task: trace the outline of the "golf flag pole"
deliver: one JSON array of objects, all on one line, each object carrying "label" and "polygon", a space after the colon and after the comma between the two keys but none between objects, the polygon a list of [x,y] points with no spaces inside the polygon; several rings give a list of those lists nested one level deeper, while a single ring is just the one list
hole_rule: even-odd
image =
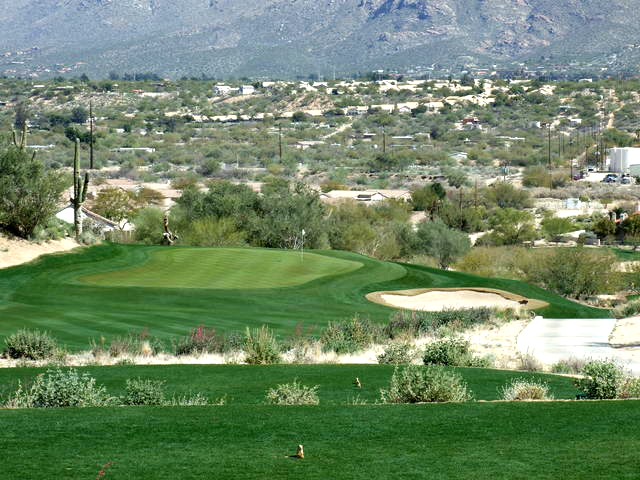
[{"label": "golf flag pole", "polygon": [[301,251],[301,260],[303,263],[304,257],[304,241],[305,231],[303,228],[301,232],[302,236]]}]

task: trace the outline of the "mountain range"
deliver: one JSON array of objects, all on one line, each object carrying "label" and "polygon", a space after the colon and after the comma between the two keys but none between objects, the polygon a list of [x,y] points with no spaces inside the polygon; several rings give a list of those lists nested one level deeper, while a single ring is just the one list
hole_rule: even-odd
[{"label": "mountain range", "polygon": [[423,67],[436,63],[440,65],[488,64],[553,58],[559,61],[620,59],[636,48],[639,41],[636,26],[640,18],[637,0],[171,0],[4,0],[8,4],[0,12],[0,69],[27,70],[38,66],[71,65],[80,71],[103,76],[110,72],[153,71],[167,76],[200,75],[216,76],[289,77],[297,75],[343,73],[376,69]]}]

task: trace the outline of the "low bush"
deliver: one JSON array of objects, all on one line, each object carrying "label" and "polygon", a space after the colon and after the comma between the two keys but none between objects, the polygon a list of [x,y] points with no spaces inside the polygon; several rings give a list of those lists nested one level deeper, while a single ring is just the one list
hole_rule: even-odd
[{"label": "low bush", "polygon": [[569,357],[571,358],[561,360],[555,363],[551,367],[551,372],[555,373],[566,374],[578,374],[584,367],[586,360],[573,357]]},{"label": "low bush", "polygon": [[279,363],[281,359],[278,341],[272,331],[265,325],[260,328],[251,330],[247,327],[246,332],[244,348],[245,358],[245,362],[249,364],[268,364]]},{"label": "low bush", "polygon": [[410,364],[416,356],[416,353],[411,345],[404,343],[390,343],[385,349],[383,353],[377,356],[377,360],[379,364]]},{"label": "low bush", "polygon": [[525,353],[518,353],[518,356],[516,370],[519,370],[533,372],[538,372],[543,370],[543,366],[541,362],[535,357],[533,353],[528,351]]},{"label": "low bush", "polygon": [[382,403],[411,403],[434,402],[462,402],[470,400],[471,396],[461,376],[440,366],[424,366],[410,365],[401,369],[396,368],[390,381],[389,388],[380,390]]},{"label": "low bush", "polygon": [[137,378],[138,379],[128,379],[126,382],[125,394],[120,401],[124,405],[131,405],[160,406],[166,403],[163,381],[153,380]]},{"label": "low bush", "polygon": [[474,366],[474,359],[469,350],[470,346],[469,342],[460,338],[445,338],[428,343],[425,347],[423,358],[424,365],[462,366]]},{"label": "low bush", "polygon": [[150,356],[155,355],[163,350],[164,346],[161,341],[149,335],[145,329],[141,333],[130,332],[126,337],[115,337],[108,343],[104,337],[101,337],[99,342],[91,340],[91,349],[94,356],[105,355],[107,354],[114,358],[120,357],[125,355],[134,356]]},{"label": "low bush", "polygon": [[625,380],[625,376],[622,367],[612,360],[591,360],[585,364],[581,372],[583,378],[574,379],[575,386],[585,393],[588,399],[612,399],[617,398],[622,390]]},{"label": "low bush", "polygon": [[62,370],[56,369],[37,376],[31,385],[27,387],[19,383],[17,391],[11,396],[6,405],[10,408],[46,408],[69,407],[94,407],[114,405],[116,399],[108,396],[104,387],[96,385],[96,381],[86,372],[81,374],[75,369]]},{"label": "low bush", "polygon": [[279,385],[275,388],[268,390],[266,394],[266,401],[268,404],[279,405],[315,405],[319,404],[319,399],[317,393],[318,386],[309,387],[298,382],[296,378],[292,383]]},{"label": "low bush", "polygon": [[[189,396],[185,396],[173,397],[167,400],[163,404],[163,406],[203,406],[212,405],[209,401],[207,397],[199,393]],[[226,404],[226,398],[222,397],[213,403],[213,405],[218,405],[220,406]]]},{"label": "low bush", "polygon": [[625,378],[618,392],[618,398],[625,399],[631,398],[635,399],[640,398],[640,378]]},{"label": "low bush", "polygon": [[5,346],[4,353],[10,358],[18,358],[34,360],[46,359],[52,357],[56,351],[57,347],[55,339],[47,332],[36,330],[21,329],[17,332],[9,336],[5,340]]},{"label": "low bush", "polygon": [[636,300],[616,306],[613,311],[615,318],[624,318],[636,315],[640,312],[640,300]]},{"label": "low bush", "polygon": [[413,338],[428,334],[437,334],[445,328],[451,331],[460,331],[479,324],[486,324],[492,322],[496,315],[495,309],[481,307],[483,308],[459,309],[447,309],[437,312],[414,312],[400,311],[394,314],[391,320],[383,329],[383,333],[385,337],[391,339],[403,337]]},{"label": "low bush", "polygon": [[199,355],[207,353],[225,353],[231,351],[242,349],[244,338],[240,335],[217,335],[215,329],[208,329],[201,325],[195,329],[193,329],[189,335],[181,338],[173,342],[173,350],[175,354],[179,356],[186,355]]},{"label": "low bush", "polygon": [[501,390],[501,395],[504,400],[509,401],[540,400],[552,400],[553,396],[549,394],[548,384],[531,380],[527,380],[520,378],[512,380],[509,384],[505,385]]},{"label": "low bush", "polygon": [[357,316],[348,321],[339,323],[331,323],[323,330],[321,338],[324,351],[332,351],[339,354],[352,353],[366,349],[381,338],[381,334],[379,326]]}]

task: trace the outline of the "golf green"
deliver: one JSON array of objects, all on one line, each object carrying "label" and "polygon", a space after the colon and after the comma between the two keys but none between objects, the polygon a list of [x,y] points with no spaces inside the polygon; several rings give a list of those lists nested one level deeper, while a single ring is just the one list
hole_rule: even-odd
[{"label": "golf green", "polygon": [[151,252],[149,259],[140,266],[98,274],[83,276],[79,280],[87,283],[105,286],[180,288],[239,289],[246,288],[279,288],[303,284],[327,275],[337,275],[349,272],[362,267],[362,263],[323,256],[312,253],[303,254],[288,250],[244,249],[237,248],[196,248],[191,249],[164,249]]},{"label": "golf green", "polygon": [[303,261],[299,252],[250,248],[242,249],[178,247],[103,244],[72,253],[47,255],[34,262],[0,270],[0,338],[23,328],[46,329],[71,350],[86,349],[91,339],[110,338],[144,330],[165,341],[183,335],[200,325],[222,332],[242,332],[248,326],[268,325],[280,335],[292,335],[300,325],[315,335],[330,322],[346,320],[356,315],[378,322],[387,322],[396,309],[368,301],[364,296],[370,292],[429,288],[483,287],[497,289],[548,302],[547,307],[536,310],[539,314],[553,318],[601,318],[610,316],[608,311],[584,306],[525,283],[510,280],[489,278],[413,265],[381,261],[353,253],[340,251],[321,251],[305,252]]}]

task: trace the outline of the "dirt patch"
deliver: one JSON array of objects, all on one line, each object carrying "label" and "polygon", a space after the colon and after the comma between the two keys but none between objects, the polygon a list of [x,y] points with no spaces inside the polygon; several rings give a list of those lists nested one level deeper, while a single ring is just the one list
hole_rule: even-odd
[{"label": "dirt patch", "polygon": [[32,261],[41,255],[46,254],[68,251],[80,246],[74,239],[69,238],[41,243],[42,244],[33,243],[23,239],[9,238],[0,234],[0,269],[9,267]]},{"label": "dirt patch", "polygon": [[392,307],[423,311],[440,311],[446,309],[456,309],[485,307],[503,309],[537,309],[546,307],[549,303],[535,299],[531,299],[502,290],[478,287],[480,288],[452,288],[418,289],[395,291],[384,291],[368,293],[365,297],[370,301]]}]

